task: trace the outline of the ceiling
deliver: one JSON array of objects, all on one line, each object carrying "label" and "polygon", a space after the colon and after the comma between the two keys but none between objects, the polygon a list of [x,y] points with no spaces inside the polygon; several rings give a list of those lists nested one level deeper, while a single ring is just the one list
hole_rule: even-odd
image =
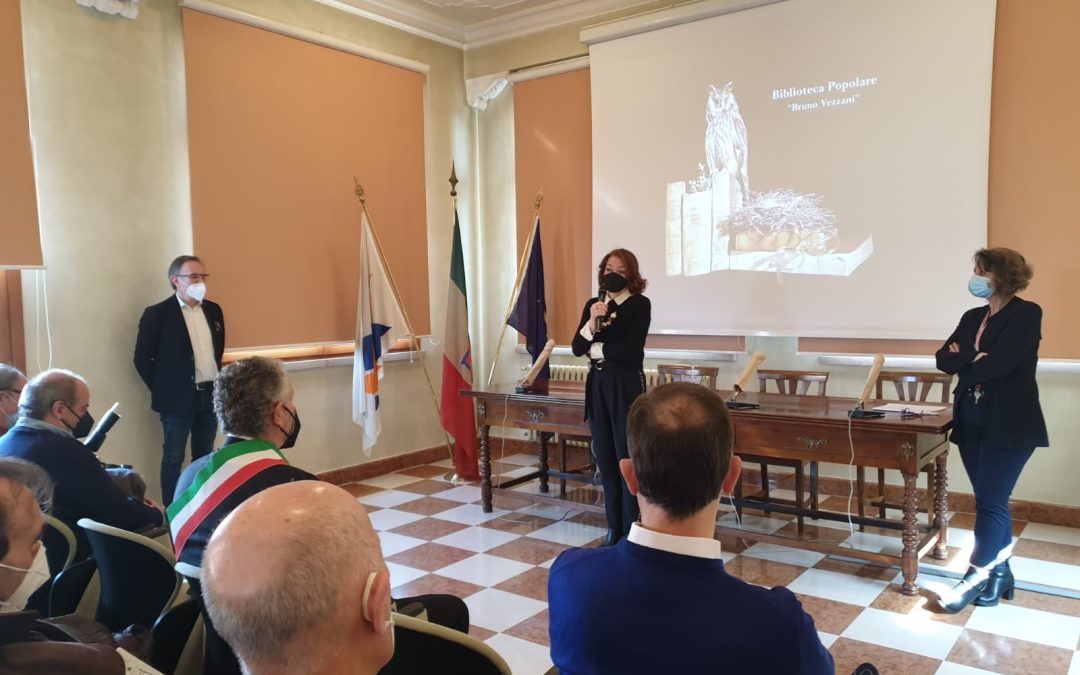
[{"label": "ceiling", "polygon": [[650,4],[650,0],[317,0],[318,2],[457,47],[475,47],[553,28],[619,10],[646,4]]}]

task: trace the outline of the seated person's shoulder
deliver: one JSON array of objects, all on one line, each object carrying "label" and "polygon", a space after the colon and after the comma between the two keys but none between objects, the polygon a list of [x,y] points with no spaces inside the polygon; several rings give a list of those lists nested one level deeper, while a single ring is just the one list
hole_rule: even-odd
[{"label": "seated person's shoulder", "polygon": [[551,566],[550,573],[554,575],[564,571],[569,572],[575,569],[591,569],[593,565],[603,565],[605,559],[614,554],[614,548],[572,548],[562,552]]}]

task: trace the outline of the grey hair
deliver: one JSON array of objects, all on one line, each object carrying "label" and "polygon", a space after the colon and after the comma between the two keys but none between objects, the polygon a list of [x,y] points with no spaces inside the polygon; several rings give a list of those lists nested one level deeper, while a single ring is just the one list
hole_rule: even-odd
[{"label": "grey hair", "polygon": [[[0,485],[6,482],[26,490],[37,503],[41,510],[46,513],[51,509],[53,497],[53,484],[46,472],[34,463],[14,457],[2,457],[0,461]],[[7,556],[9,545],[9,534],[11,515],[15,510],[19,493],[16,489],[9,495],[0,492],[0,559]]]},{"label": "grey hair", "polygon": [[175,291],[176,287],[172,281],[172,277],[180,274],[181,268],[188,262],[197,262],[201,264],[203,263],[199,257],[192,255],[182,255],[175,258],[170,264],[168,270],[168,280],[171,289]]},{"label": "grey hair", "polygon": [[25,375],[19,370],[13,366],[6,364],[0,363],[0,391],[13,389],[16,382],[25,378]]},{"label": "grey hair", "polygon": [[213,399],[215,413],[224,431],[229,434],[250,437],[261,437],[269,422],[273,406],[285,398],[288,388],[288,381],[282,364],[279,360],[256,356],[235,361],[221,370],[215,380]]},{"label": "grey hair", "polygon": [[[217,575],[204,573],[204,601],[214,627],[248,668],[253,663],[289,663],[291,675],[325,671],[329,654],[325,646],[341,639],[348,628],[348,613],[357,609],[341,597],[345,580],[351,575],[360,575],[365,581],[370,572],[379,572],[384,566],[379,541],[363,509],[338,510],[324,518],[312,519],[289,531],[280,546],[271,577],[278,580],[252,594],[229,593],[214,586]],[[213,555],[204,557],[204,565],[211,569],[217,558]],[[209,546],[213,548],[220,538],[214,538]]]},{"label": "grey hair", "polygon": [[43,419],[49,412],[53,403],[57,401],[63,401],[70,406],[74,406],[78,391],[77,382],[86,383],[85,379],[71,371],[63,369],[53,369],[42,372],[29,381],[23,390],[19,404],[19,416],[39,420]]}]

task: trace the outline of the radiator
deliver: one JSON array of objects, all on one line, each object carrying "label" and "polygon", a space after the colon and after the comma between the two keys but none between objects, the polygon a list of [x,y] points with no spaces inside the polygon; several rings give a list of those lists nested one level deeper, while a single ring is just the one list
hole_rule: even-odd
[{"label": "radiator", "polygon": [[[585,382],[590,366],[577,364],[550,364],[550,380],[557,380],[579,382]],[[645,369],[644,372],[647,386],[655,386],[658,382],[658,372],[654,369]]]}]

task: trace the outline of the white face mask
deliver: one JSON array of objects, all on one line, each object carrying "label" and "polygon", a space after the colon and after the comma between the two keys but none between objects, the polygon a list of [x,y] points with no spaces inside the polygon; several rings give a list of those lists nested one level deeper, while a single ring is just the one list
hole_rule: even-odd
[{"label": "white face mask", "polygon": [[186,289],[184,293],[197,302],[202,302],[206,295],[207,290],[206,283],[201,282],[190,284]]},{"label": "white face mask", "polygon": [[[377,572],[370,572],[366,582],[362,597],[362,613],[365,620],[374,623],[369,606],[369,601],[374,582],[377,576]],[[393,613],[391,612],[388,620],[383,624],[390,630],[392,645],[392,649],[396,648],[396,638],[394,630],[394,626]]]},{"label": "white face mask", "polygon": [[42,586],[51,576],[46,555],[46,549],[43,543],[39,548],[30,568],[24,569],[0,563],[0,567],[17,572],[25,572],[25,576],[7,600],[0,600],[0,613],[10,613],[23,611],[30,596]]}]

